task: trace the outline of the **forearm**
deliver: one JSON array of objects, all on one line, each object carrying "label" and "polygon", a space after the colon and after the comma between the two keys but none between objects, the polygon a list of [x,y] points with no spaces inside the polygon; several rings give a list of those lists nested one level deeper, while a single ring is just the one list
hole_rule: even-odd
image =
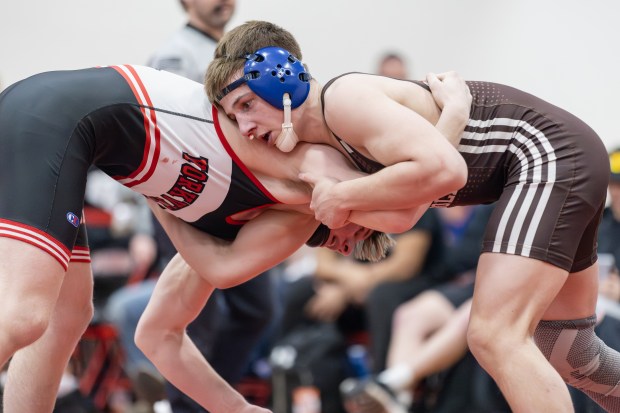
[{"label": "forearm", "polygon": [[427,204],[408,209],[376,211],[351,211],[349,217],[349,221],[368,228],[387,233],[400,233],[411,229],[418,221],[428,208],[430,204]]},{"label": "forearm", "polygon": [[248,404],[243,397],[218,375],[204,358],[198,349],[187,335],[187,333],[176,335],[169,335],[159,342],[156,353],[151,354],[151,360],[168,381],[211,413],[233,413],[238,412]]},{"label": "forearm", "polygon": [[459,146],[461,137],[468,120],[468,112],[464,112],[462,109],[450,107],[444,107],[441,113],[440,117],[435,126],[440,133],[456,148]]},{"label": "forearm", "polygon": [[[415,161],[399,162],[389,166],[373,174],[368,175],[356,170],[333,148],[327,148],[322,145],[307,145],[303,147],[304,161],[299,169],[301,173],[310,173],[335,180],[337,189],[329,194],[338,198],[340,203],[346,202],[346,209],[357,211],[390,211],[413,208],[432,201],[438,197],[445,195],[444,189],[454,177],[452,166],[446,159],[461,157],[455,150],[444,143],[439,143],[438,147],[443,147],[443,151],[433,150],[433,155],[425,154],[424,158]],[[369,222],[354,222],[367,227],[366,223],[380,220],[382,216],[360,215],[359,220],[368,219]],[[394,215],[382,217],[393,219]],[[446,115],[446,119],[454,117]]]},{"label": "forearm", "polygon": [[458,147],[462,133],[469,119],[471,108],[472,96],[468,86],[458,73],[452,71],[436,75],[430,72],[427,76],[427,82],[431,90],[432,96],[441,111],[440,117],[435,127],[454,147]]},{"label": "forearm", "polygon": [[335,199],[333,203],[338,204],[340,208],[353,211],[381,211],[416,208],[428,204],[446,194],[459,189],[464,184],[463,180],[449,172],[443,172],[450,167],[441,158],[437,158],[435,167],[430,170],[424,168],[416,162],[401,162],[387,167],[375,173],[365,177],[337,183],[331,192]]},{"label": "forearm", "polygon": [[241,283],[269,269],[287,258],[306,242],[318,225],[312,216],[286,211],[266,211],[243,226],[234,241],[225,241],[209,235],[161,211],[155,205],[153,209],[173,243],[188,264],[195,269],[216,288],[228,288]]},{"label": "forearm", "polygon": [[223,413],[238,411],[245,405],[244,401],[211,367],[185,332],[187,327],[203,309],[214,289],[211,285],[186,264],[178,253],[169,263],[161,274],[147,306],[139,321],[136,331],[136,344],[166,378],[191,398],[210,411]]}]

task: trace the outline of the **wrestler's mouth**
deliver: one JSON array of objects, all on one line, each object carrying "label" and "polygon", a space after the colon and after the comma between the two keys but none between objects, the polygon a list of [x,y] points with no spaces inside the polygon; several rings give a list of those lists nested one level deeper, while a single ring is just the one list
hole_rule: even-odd
[{"label": "wrestler's mouth", "polygon": [[268,132],[260,136],[261,141],[262,140],[269,145],[273,145],[273,143],[271,139],[271,132]]}]

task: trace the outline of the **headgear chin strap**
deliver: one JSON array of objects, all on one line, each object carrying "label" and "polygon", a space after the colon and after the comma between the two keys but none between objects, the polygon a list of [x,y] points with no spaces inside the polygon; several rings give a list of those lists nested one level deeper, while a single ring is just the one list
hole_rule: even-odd
[{"label": "headgear chin strap", "polygon": [[293,150],[297,143],[298,143],[299,139],[294,130],[293,125],[291,121],[291,100],[289,97],[288,93],[285,93],[283,97],[284,117],[284,122],[282,125],[282,131],[275,140],[275,144],[278,149],[283,152],[289,152]]},{"label": "headgear chin strap", "polygon": [[292,109],[296,108],[302,104],[309,94],[311,77],[301,62],[287,50],[279,47],[265,47],[245,56],[244,75],[227,86],[223,88],[218,97],[218,101],[245,82],[254,93],[278,109],[284,109],[283,94],[288,93]]}]

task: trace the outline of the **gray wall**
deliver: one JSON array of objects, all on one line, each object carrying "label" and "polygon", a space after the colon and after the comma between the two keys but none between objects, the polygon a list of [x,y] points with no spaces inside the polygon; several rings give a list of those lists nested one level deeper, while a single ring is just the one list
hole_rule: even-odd
[{"label": "gray wall", "polygon": [[[379,0],[238,0],[238,9],[230,27],[250,19],[270,20],[292,31],[298,38],[304,51],[304,58],[315,78],[322,82],[337,74],[348,71],[373,71],[378,56],[387,49],[399,51],[408,57],[414,78],[422,77],[429,71],[457,70],[467,79],[496,81],[524,89],[567,109],[585,120],[598,132],[609,147],[620,145],[620,77],[618,73],[620,66],[620,4],[615,0]],[[162,40],[184,22],[184,16],[176,0],[106,0],[102,1],[82,0],[30,1],[0,0],[0,81],[4,87],[27,76],[45,70],[125,63],[143,63]]]}]

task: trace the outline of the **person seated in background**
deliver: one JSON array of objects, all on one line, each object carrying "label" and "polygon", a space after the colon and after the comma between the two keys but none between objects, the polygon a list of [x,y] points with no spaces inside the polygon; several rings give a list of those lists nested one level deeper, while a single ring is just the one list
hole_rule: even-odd
[{"label": "person seated in background", "polygon": [[[365,413],[400,413],[408,411],[413,399],[414,392],[423,381],[430,376],[448,370],[465,357],[468,351],[466,336],[473,292],[473,275],[470,271],[457,278],[456,282],[450,282],[427,291],[399,307],[395,315],[387,369],[367,380],[347,380],[342,387],[348,412],[353,413],[363,408]],[[610,183],[610,204],[599,229],[599,260],[600,276],[596,333],[613,349],[620,350],[620,276],[612,253],[618,251],[620,232],[611,230],[617,223],[614,219],[614,210],[620,203],[615,189],[620,189],[620,164],[616,164],[618,174],[614,176],[614,151],[610,155],[612,170],[612,179]],[[440,390],[435,406],[425,406],[427,412],[442,406],[440,412],[510,412],[499,392],[490,392],[483,389],[473,389],[474,385],[489,384],[489,380],[478,380],[474,375],[487,375],[478,368],[473,370],[465,377],[469,382],[447,393]],[[481,244],[484,228],[492,210],[491,206],[478,207],[463,243],[452,252],[465,252],[476,258],[477,253],[466,248]],[[602,413],[606,411],[584,394],[568,387],[577,412]],[[481,393],[496,400],[478,400],[473,392]],[[445,407],[446,402],[453,408]]]},{"label": "person seated in background", "polygon": [[[397,306],[437,283],[429,274],[440,265],[444,247],[442,229],[437,211],[429,210],[412,229],[395,237],[396,243],[384,260],[374,263],[339,257],[321,250],[317,250],[317,266],[314,276],[301,278],[287,286],[280,336],[284,337],[298,329],[333,323],[346,339],[362,332],[367,332],[370,357],[370,368],[381,369],[385,362],[392,317]],[[324,407],[340,404],[336,380],[329,389],[326,384],[321,390]],[[322,372],[319,376],[337,377]]]},{"label": "person seated in background", "polygon": [[347,379],[340,385],[349,412],[356,412],[364,405],[369,412],[385,411],[396,413],[407,411],[412,403],[414,391],[422,381],[432,374],[438,373],[452,366],[464,357],[467,350],[466,333],[473,292],[475,270],[485,228],[493,209],[493,206],[456,207],[441,211],[447,234],[447,249],[443,263],[435,277],[444,282],[400,305],[394,315],[386,368],[369,378],[363,380]]}]

